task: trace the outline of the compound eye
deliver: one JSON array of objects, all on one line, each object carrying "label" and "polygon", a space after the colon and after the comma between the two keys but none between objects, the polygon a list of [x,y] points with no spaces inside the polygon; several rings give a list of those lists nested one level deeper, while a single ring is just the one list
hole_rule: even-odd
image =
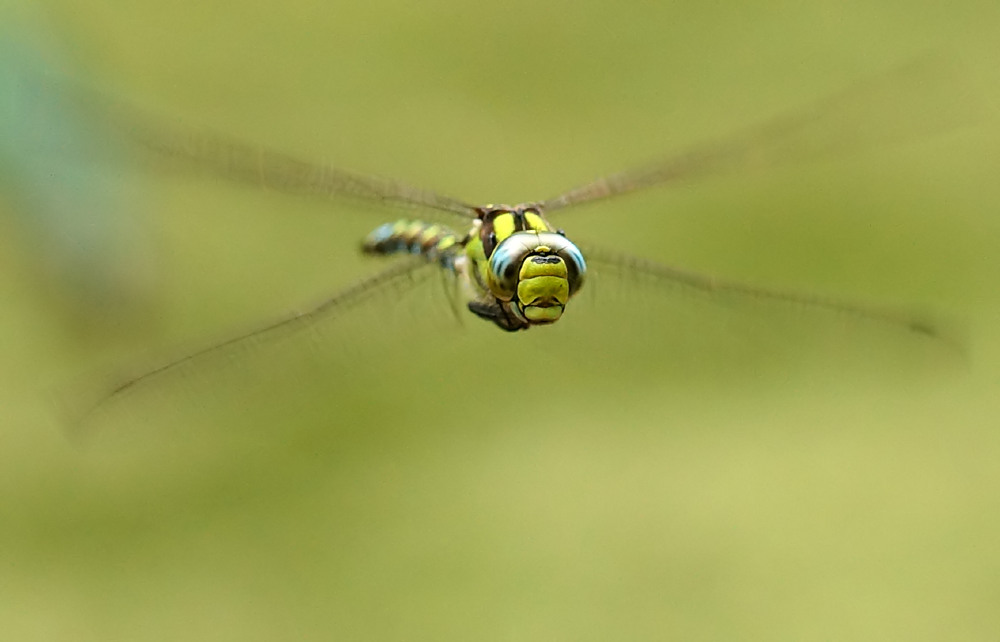
[{"label": "compound eye", "polygon": [[582,254],[577,246],[567,240],[566,244],[558,250],[558,254],[565,261],[567,269],[567,278],[571,296],[575,294],[582,286],[585,279],[587,267]]},{"label": "compound eye", "polygon": [[518,233],[509,237],[498,245],[490,256],[489,263],[489,285],[492,292],[497,298],[507,301],[512,300],[516,292],[521,265],[532,249],[531,240],[533,235]]}]

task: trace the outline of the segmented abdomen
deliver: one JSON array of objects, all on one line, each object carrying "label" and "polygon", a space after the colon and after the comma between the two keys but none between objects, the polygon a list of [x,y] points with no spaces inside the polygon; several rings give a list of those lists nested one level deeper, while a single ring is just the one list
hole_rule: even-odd
[{"label": "segmented abdomen", "polygon": [[441,225],[405,219],[381,225],[368,235],[361,247],[365,253],[385,255],[397,253],[407,253],[421,255],[431,261],[436,261],[444,267],[453,269],[456,252],[460,249],[459,238],[455,232]]}]

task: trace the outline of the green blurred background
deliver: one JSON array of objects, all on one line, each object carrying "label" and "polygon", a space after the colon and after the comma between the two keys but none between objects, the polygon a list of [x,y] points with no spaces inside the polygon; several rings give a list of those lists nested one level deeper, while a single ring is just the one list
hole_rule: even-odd
[{"label": "green blurred background", "polygon": [[1000,304],[999,129],[988,113],[1000,99],[1000,5],[974,1],[758,3],[452,2],[45,1],[3,7],[6,31],[35,44],[50,65],[174,119],[357,170],[396,177],[477,203],[545,198],[588,179],[750,124],[932,51],[961,60],[989,115],[976,127],[813,164],[728,176],[590,206],[555,221],[572,235],[652,258],[759,283],[943,311],[965,328],[965,356],[902,332],[781,308],[667,296],[645,284],[598,277],[555,327],[510,336],[472,318],[455,321],[436,278],[407,292],[386,291],[317,333],[208,362],[138,390],[100,412],[82,445],[67,436],[58,408],[105,385],[104,373],[220,337],[345,286],[380,266],[355,251],[360,237],[395,211],[289,197],[120,163],[74,161],[114,184],[141,251],[128,264],[131,304],[82,320],[65,302],[22,226],[5,217],[0,245],[0,628],[9,640],[273,640],[995,639],[1000,625]]}]

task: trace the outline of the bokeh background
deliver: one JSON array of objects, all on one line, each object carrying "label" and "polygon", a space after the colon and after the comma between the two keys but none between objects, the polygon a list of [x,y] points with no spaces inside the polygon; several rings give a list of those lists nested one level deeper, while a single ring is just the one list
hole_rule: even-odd
[{"label": "bokeh background", "polygon": [[[382,292],[316,331],[198,362],[106,404],[81,428],[69,419],[118,377],[330,294],[381,267],[355,250],[363,234],[400,211],[282,196],[142,162],[53,94],[4,92],[39,120],[4,128],[0,253],[0,630],[10,640],[316,640],[995,639],[1000,625],[1000,296],[1000,247],[999,6],[992,2],[663,3],[549,2],[277,2],[47,0],[3,5],[4,77],[73,77],[186,126],[209,128],[320,161],[399,178],[474,202],[511,202],[548,197],[576,184],[759,121],[929,53],[959,61],[985,117],[968,127],[812,163],[734,174],[590,206],[558,218],[571,237],[750,282],[938,311],[950,320],[961,350],[890,328],[781,306],[706,301],[623,276],[598,274],[556,327],[511,335],[452,313],[439,278]],[[954,97],[929,81],[929,104]]]}]

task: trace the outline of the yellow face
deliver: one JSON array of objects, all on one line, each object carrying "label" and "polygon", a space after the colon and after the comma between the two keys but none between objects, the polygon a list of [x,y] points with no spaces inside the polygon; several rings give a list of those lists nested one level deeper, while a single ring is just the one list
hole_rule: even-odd
[{"label": "yellow face", "polygon": [[[521,265],[517,282],[516,297],[518,307],[529,322],[540,324],[553,322],[559,319],[570,297],[569,277],[565,260],[556,255],[542,254],[529,256]],[[549,253],[552,249],[546,246],[536,246],[535,251]]]}]

